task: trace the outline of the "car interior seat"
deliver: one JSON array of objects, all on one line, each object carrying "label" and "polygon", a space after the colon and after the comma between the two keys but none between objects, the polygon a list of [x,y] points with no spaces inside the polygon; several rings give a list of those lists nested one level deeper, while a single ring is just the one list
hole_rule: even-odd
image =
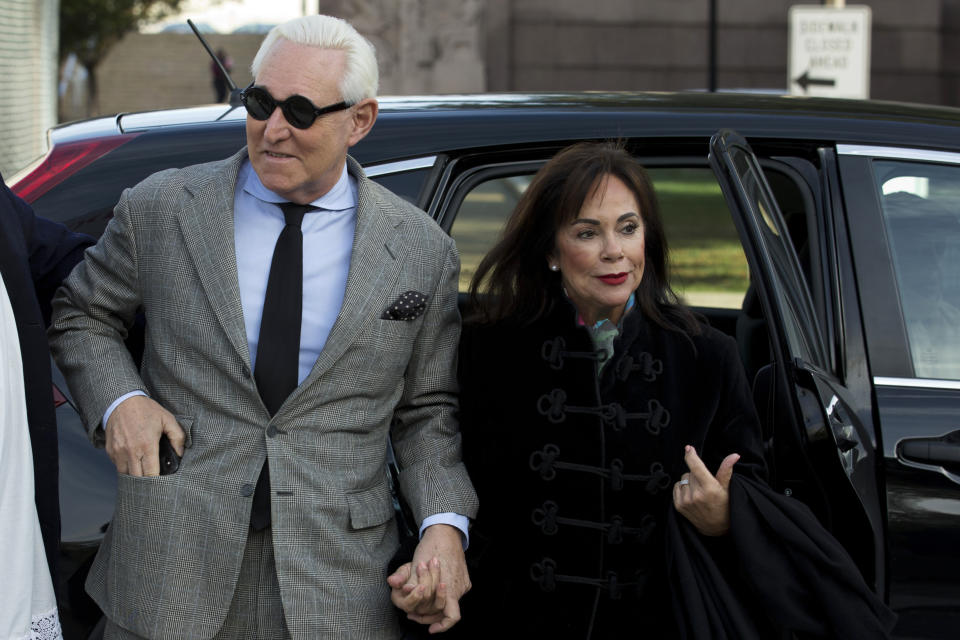
[{"label": "car interior seat", "polygon": [[770,347],[769,334],[761,303],[755,287],[751,284],[747,289],[741,307],[741,311],[736,320],[735,335],[741,360],[745,370],[748,380],[752,381],[761,367],[765,366],[773,359]]}]

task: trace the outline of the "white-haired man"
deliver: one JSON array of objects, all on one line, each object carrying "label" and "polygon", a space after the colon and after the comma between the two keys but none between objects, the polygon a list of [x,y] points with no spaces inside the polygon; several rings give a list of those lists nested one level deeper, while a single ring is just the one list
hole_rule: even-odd
[{"label": "white-haired man", "polygon": [[[377,67],[372,47],[344,21],[310,15],[273,28],[251,65],[255,80],[242,94],[247,111],[247,147],[226,160],[156,174],[124,193],[103,236],[84,264],[62,287],[55,302],[53,347],[95,442],[104,443],[120,474],[115,515],[89,575],[86,587],[108,618],[106,638],[397,638],[400,606],[413,619],[444,631],[459,619],[458,597],[470,587],[462,552],[467,521],[476,511],[476,497],[460,461],[454,364],[460,324],[456,301],[459,262],[454,244],[425,214],[367,179],[346,151],[368,134],[377,116]],[[390,435],[400,464],[402,490],[422,528],[414,559],[386,581],[386,565],[398,544],[384,462]],[[141,368],[132,362],[121,341],[139,308],[146,314],[146,345]],[[176,455],[163,457],[163,440],[169,440]]]}]

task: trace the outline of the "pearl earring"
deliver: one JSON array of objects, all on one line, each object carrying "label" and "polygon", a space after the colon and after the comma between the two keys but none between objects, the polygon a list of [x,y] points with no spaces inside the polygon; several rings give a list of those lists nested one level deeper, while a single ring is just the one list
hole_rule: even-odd
[{"label": "pearl earring", "polygon": [[550,266],[550,269],[555,272],[559,270],[559,266],[556,264],[554,264]]}]

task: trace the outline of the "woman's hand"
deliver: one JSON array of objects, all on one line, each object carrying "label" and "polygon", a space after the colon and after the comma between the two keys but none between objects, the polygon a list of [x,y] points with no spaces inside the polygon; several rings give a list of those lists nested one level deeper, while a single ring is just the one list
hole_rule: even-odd
[{"label": "woman's hand", "polygon": [[691,445],[685,447],[685,461],[691,472],[683,474],[673,489],[673,499],[675,508],[694,525],[701,534],[709,536],[718,536],[726,534],[730,525],[729,495],[728,490],[734,464],[740,459],[740,455],[735,453],[727,456],[721,463],[716,475],[712,475]]}]

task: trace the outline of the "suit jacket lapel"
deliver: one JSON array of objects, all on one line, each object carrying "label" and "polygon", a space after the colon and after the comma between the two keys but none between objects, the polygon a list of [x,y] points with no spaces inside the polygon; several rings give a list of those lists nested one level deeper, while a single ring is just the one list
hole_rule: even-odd
[{"label": "suit jacket lapel", "polygon": [[343,303],[323,349],[310,374],[300,387],[305,387],[326,372],[353,342],[371,317],[387,306],[386,293],[398,276],[409,248],[400,233],[403,216],[387,203],[379,199],[358,163],[348,157],[348,171],[358,179],[357,221]]},{"label": "suit jacket lapel", "polygon": [[179,218],[186,246],[192,257],[204,290],[218,319],[235,348],[249,368],[250,359],[240,294],[235,246],[233,208],[236,177],[242,163],[247,157],[245,148],[232,157],[210,166],[209,171],[200,174],[185,185],[187,192]]}]

